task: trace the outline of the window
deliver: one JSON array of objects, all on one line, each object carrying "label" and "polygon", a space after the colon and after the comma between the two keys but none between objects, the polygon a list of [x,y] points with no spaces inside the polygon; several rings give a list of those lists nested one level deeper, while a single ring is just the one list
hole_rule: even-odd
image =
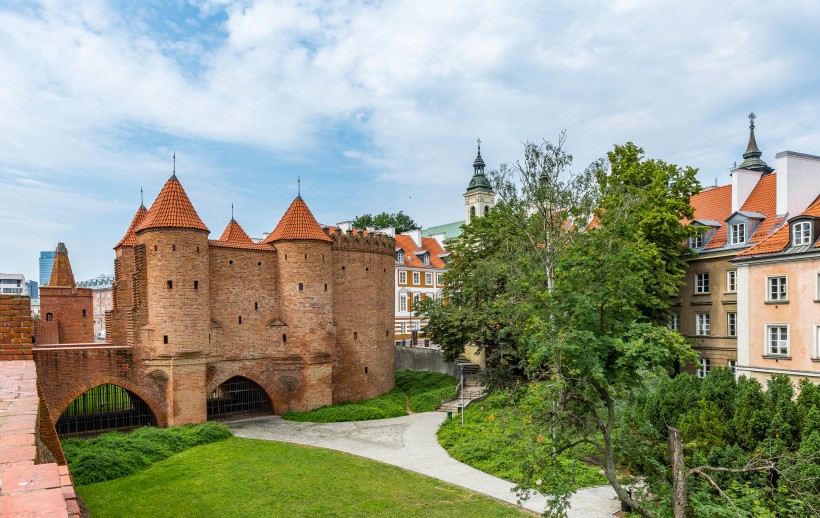
[{"label": "window", "polygon": [[737,337],[737,313],[733,312],[729,312],[731,313],[727,313],[727,335],[731,337]]},{"label": "window", "polygon": [[485,205],[484,208],[484,214],[485,216],[489,213],[489,209],[490,210],[488,205]]},{"label": "window", "polygon": [[428,253],[424,254],[423,253],[422,260],[425,265],[430,265],[430,254]]},{"label": "window", "polygon": [[282,338],[283,343],[286,343],[287,339],[287,335],[283,333]]},{"label": "window", "polygon": [[768,301],[772,302],[775,301],[787,301],[787,276],[772,276],[767,278],[767,282],[768,290],[767,288]]},{"label": "window", "polygon": [[811,243],[812,226],[810,221],[796,223],[792,227],[792,242],[793,246],[805,245]]},{"label": "window", "polygon": [[164,344],[168,344],[169,343],[169,339],[168,335],[164,335],[163,338],[163,342]]},{"label": "window", "polygon": [[709,293],[709,273],[696,273],[695,286],[695,294],[704,294]]},{"label": "window", "polygon": [[420,294],[414,294],[413,299],[413,306],[414,308],[417,307],[420,302],[421,298]]},{"label": "window", "polygon": [[87,315],[87,311],[88,310],[84,309],[82,311],[82,317],[84,317],[84,319]]},{"label": "window", "polygon": [[171,280],[167,280],[167,289],[172,289],[173,287],[173,281]]},{"label": "window", "polygon": [[406,334],[407,332],[407,326],[406,322],[402,322],[400,323],[399,334]]},{"label": "window", "polygon": [[820,359],[820,323],[816,323],[814,326],[814,349],[813,358]]},{"label": "window", "polygon": [[402,284],[406,284],[407,282],[407,272],[405,271],[400,271],[399,274],[399,283]]},{"label": "window", "polygon": [[710,314],[706,313],[697,313],[696,316],[696,334],[701,336],[705,336],[710,334]]},{"label": "window", "polygon": [[238,324],[242,324],[242,318],[240,315],[238,318]]},{"label": "window", "polygon": [[412,277],[414,286],[420,284],[420,272],[413,272]]},{"label": "window", "polygon": [[727,270],[727,285],[726,292],[737,292],[737,279],[736,270]]},{"label": "window", "polygon": [[298,282],[298,289],[299,291],[303,291],[304,287],[304,284],[300,282],[299,284]]},{"label": "window", "polygon": [[689,243],[691,248],[702,248],[703,246],[703,237],[704,236],[701,235],[690,238]]},{"label": "window", "polygon": [[198,280],[195,280],[194,283],[194,287],[193,285],[194,290],[198,290]]},{"label": "window", "polygon": [[766,325],[767,345],[767,354],[772,355],[789,355],[789,332],[788,325],[779,325]]},{"label": "window", "polygon": [[471,207],[470,209],[470,213],[471,217],[475,217],[476,213],[476,211],[475,207]]},{"label": "window", "polygon": [[710,369],[710,360],[707,358],[700,358],[698,363],[697,376],[699,378],[705,378],[708,373]]},{"label": "window", "polygon": [[46,321],[51,321],[53,320],[53,316],[51,312],[48,312],[46,315]]},{"label": "window", "polygon": [[733,374],[736,374],[737,361],[735,360],[728,360],[728,366],[731,370]]},{"label": "window", "polygon": [[403,312],[408,310],[407,309],[407,296],[403,294],[400,297],[400,301],[399,306],[400,306],[399,310]]},{"label": "window", "polygon": [[677,314],[673,314],[670,318],[668,327],[673,330],[678,331],[680,331],[680,316]]},{"label": "window", "polygon": [[442,273],[438,273],[437,276],[437,284],[439,285],[443,285],[443,275]]},{"label": "window", "polygon": [[400,263],[403,263],[404,261],[404,252],[401,250],[400,250],[396,252],[396,261]]},{"label": "window", "polygon": [[740,244],[745,243],[746,239],[746,223],[738,223],[730,225],[730,244]]},{"label": "window", "polygon": [[426,273],[425,276],[425,283],[428,285],[433,285],[433,274],[431,273]]}]

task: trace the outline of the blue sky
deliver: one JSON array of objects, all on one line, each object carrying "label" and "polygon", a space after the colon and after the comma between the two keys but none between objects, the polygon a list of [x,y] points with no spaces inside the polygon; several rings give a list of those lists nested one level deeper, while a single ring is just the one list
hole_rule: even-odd
[{"label": "blue sky", "polygon": [[177,174],[214,239],[223,231],[235,203],[237,219],[253,237],[272,230],[296,193],[297,177],[301,176],[303,196],[320,222],[331,224],[368,212],[403,210],[425,227],[463,219],[463,200],[478,137],[489,169],[521,157],[523,140],[555,139],[566,128],[575,168],[583,168],[617,144],[633,140],[651,157],[699,168],[703,184],[727,183],[729,170],[745,149],[749,111],[757,113],[757,139],[770,166],[781,150],[820,154],[820,30],[820,4],[812,1],[767,2],[729,1],[654,2],[642,0],[542,2],[534,1],[259,2],[222,0],[40,2],[5,0],[0,9],[0,271],[36,279],[38,253],[65,241],[78,280],[113,271],[113,245],[120,239],[140,201],[141,186],[148,207],[171,172],[171,155],[177,151]]}]

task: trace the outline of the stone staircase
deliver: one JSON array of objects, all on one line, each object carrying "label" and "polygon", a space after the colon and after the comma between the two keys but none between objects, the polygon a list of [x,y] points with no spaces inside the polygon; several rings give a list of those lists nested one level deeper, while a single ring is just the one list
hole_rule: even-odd
[{"label": "stone staircase", "polygon": [[483,397],[487,394],[487,389],[479,383],[478,375],[481,369],[479,365],[472,363],[462,356],[457,359],[456,363],[464,373],[464,387],[458,386],[454,398],[441,404],[436,411],[457,413],[461,411],[462,405],[462,393],[463,395],[463,404],[465,408],[472,402]]}]

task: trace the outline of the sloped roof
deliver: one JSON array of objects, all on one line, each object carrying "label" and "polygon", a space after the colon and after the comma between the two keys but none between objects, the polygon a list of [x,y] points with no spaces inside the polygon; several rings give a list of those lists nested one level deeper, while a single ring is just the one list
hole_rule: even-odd
[{"label": "sloped roof", "polygon": [[220,248],[228,248],[252,250],[261,250],[272,251],[275,249],[272,244],[255,243],[235,220],[231,219],[221,236],[218,240],[209,240],[209,246]]},{"label": "sloped roof", "polygon": [[463,220],[450,223],[427,228],[422,230],[422,236],[429,237],[439,234],[444,234],[446,239],[452,239],[460,236],[461,232],[461,227],[467,222],[464,220]]},{"label": "sloped roof", "polygon": [[201,230],[208,232],[210,231],[201,220],[176,176],[172,175],[163,187],[150,209],[134,232],[140,232],[147,229],[156,228],[187,228]]},{"label": "sloped roof", "polygon": [[[422,237],[421,247],[417,246],[410,236],[400,234],[395,236],[396,244],[396,249],[401,248],[404,252],[404,265],[416,268],[445,268],[447,264],[438,256],[448,254],[434,238]],[[424,252],[428,252],[430,257],[430,264],[426,265],[421,258]]]},{"label": "sloped roof", "polygon": [[272,233],[265,238],[261,243],[271,243],[281,240],[314,240],[332,242],[332,240],[323,230],[314,217],[306,204],[302,199],[301,196],[297,196],[291,204]]},{"label": "sloped roof", "polygon": [[[737,255],[748,256],[777,253],[782,251],[789,247],[790,243],[790,236],[789,225],[787,224],[782,226],[755,246],[748,249]],[[804,216],[820,217],[820,195],[804,212],[792,219]],[[820,248],[820,240],[819,238],[812,248]]]},{"label": "sloped roof", "polygon": [[68,253],[65,244],[61,242],[56,246],[54,261],[51,275],[48,286],[53,287],[68,287],[75,288],[76,284],[68,257]]},{"label": "sloped roof", "polygon": [[[707,249],[723,247],[726,243],[727,235],[727,226],[724,220],[731,214],[732,204],[732,185],[726,185],[705,190],[690,197],[690,203],[695,210],[694,220],[712,220],[720,222],[720,226],[707,245]],[[685,223],[689,223],[688,219]]]},{"label": "sloped roof", "polygon": [[776,173],[762,176],[742,207],[740,211],[747,212],[755,212],[762,213],[766,218],[762,221],[748,242],[752,243],[756,243],[760,241],[770,234],[775,225],[782,222],[782,218],[776,218]]},{"label": "sloped roof", "polygon": [[144,219],[148,212],[142,204],[138,209],[133,218],[131,223],[122,239],[114,246],[114,249],[124,246],[136,246],[136,241],[135,230]]}]

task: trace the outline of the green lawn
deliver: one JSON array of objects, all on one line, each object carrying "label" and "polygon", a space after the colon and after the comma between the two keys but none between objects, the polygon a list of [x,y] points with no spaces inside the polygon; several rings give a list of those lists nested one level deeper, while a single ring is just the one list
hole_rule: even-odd
[{"label": "green lawn", "polygon": [[323,517],[366,516],[371,517],[533,516],[529,512],[469,491],[395,467],[334,451],[252,439],[232,438],[186,450],[134,475],[106,482],[76,487],[94,518],[117,517],[232,517],[311,516]]},{"label": "green lawn", "polygon": [[327,406],[304,412],[290,411],[283,416],[284,419],[301,422],[340,422],[370,420],[406,416],[408,403],[412,412],[425,412],[435,410],[443,399],[453,395],[458,381],[450,376],[438,373],[407,371],[400,371],[395,374],[396,387],[387,393],[375,398],[359,402],[349,402]]}]

